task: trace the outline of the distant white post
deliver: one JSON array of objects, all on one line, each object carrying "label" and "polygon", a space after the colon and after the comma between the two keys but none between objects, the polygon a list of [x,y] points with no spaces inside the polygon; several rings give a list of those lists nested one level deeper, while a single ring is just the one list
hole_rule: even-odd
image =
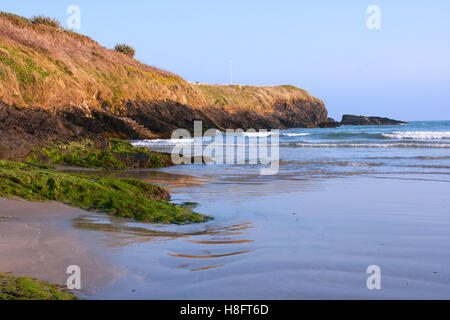
[{"label": "distant white post", "polygon": [[231,58],[230,60],[230,83],[232,86],[233,82],[233,62]]}]

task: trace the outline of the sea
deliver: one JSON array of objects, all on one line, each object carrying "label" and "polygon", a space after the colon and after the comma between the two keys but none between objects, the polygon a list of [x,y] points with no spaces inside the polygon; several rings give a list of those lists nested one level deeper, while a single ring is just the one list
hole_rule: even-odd
[{"label": "sea", "polygon": [[[279,174],[271,178],[322,178],[355,175],[373,175],[404,176],[409,179],[414,175],[422,175],[422,178],[430,179],[447,180],[450,167],[450,121],[425,121],[392,126],[344,126],[336,128],[295,129],[281,130],[276,143],[279,148]],[[236,155],[240,146],[237,137],[241,134],[235,133],[236,138],[226,140],[224,134],[223,142],[224,147],[222,164],[213,163],[198,168],[197,176],[209,175],[210,171],[223,173],[225,180],[231,174],[239,173],[251,175],[259,171],[265,164],[255,165],[250,165],[250,147],[259,141],[256,137],[267,139],[270,151],[271,143],[271,130],[260,132],[243,132],[246,149],[246,164],[236,165],[237,156],[228,165],[226,159],[226,145],[234,145]],[[199,138],[186,138],[184,139],[169,139],[133,141],[134,146],[143,146],[155,151],[172,152],[177,145],[179,149],[188,146],[192,146],[199,142]],[[205,147],[214,142],[214,138],[206,137],[201,140]],[[176,172],[194,168],[182,166],[172,170]],[[271,159],[269,152],[266,161]],[[190,154],[194,154],[193,147]]]}]

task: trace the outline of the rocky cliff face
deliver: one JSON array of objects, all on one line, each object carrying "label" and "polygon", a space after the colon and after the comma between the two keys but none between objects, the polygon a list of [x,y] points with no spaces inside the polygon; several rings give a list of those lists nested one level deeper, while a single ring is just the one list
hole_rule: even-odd
[{"label": "rocky cliff face", "polygon": [[0,131],[2,150],[8,149],[13,145],[42,143],[56,139],[74,139],[84,136],[115,137],[131,139],[145,139],[169,136],[175,128],[192,128],[194,120],[204,120],[204,127],[221,129],[234,128],[248,129],[302,127],[317,127],[327,122],[327,111],[323,102],[301,89],[290,86],[262,87],[248,86],[226,86],[195,84],[186,81],[174,74],[145,65],[126,55],[103,47],[89,38],[79,34],[46,25],[32,24],[28,19],[0,12]]},{"label": "rocky cliff face", "polygon": [[171,101],[148,101],[130,102],[126,104],[125,115],[140,124],[152,132],[164,136],[169,134],[174,130],[178,128],[183,128],[192,129],[194,120],[202,120],[205,128],[234,129],[241,128],[245,130],[250,128],[259,129],[264,128],[268,129],[277,128],[300,127],[317,127],[327,116],[327,112],[323,104],[319,102],[312,102],[301,100],[296,100],[288,102],[283,102],[275,103],[271,112],[263,113],[255,111],[242,109],[231,112],[222,107],[212,106],[201,108],[196,108]]}]

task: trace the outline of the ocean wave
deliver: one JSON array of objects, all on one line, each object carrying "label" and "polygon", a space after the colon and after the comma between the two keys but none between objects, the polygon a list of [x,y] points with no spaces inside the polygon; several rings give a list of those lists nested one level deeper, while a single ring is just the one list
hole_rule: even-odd
[{"label": "ocean wave", "polygon": [[423,165],[425,164],[417,165],[410,164],[408,165],[398,165],[404,167],[416,168],[420,168],[429,169],[427,168],[434,169],[450,169],[450,166],[442,165]]},{"label": "ocean wave", "polygon": [[372,143],[342,143],[330,144],[322,143],[324,144],[316,143],[318,144],[306,143],[287,143],[285,144],[281,144],[281,146],[299,147],[308,148],[450,148],[450,144],[445,143],[427,143],[429,144],[423,143],[378,143],[380,144]]},{"label": "ocean wave", "polygon": [[392,157],[386,156],[378,156],[374,157],[368,157],[365,159],[376,160],[443,160],[450,159],[450,156],[390,156]]},{"label": "ocean wave", "polygon": [[131,144],[136,147],[141,147],[158,146],[162,146],[183,145],[189,145],[193,143],[195,141],[194,138],[188,138],[184,139],[160,139],[146,140],[132,141]]},{"label": "ocean wave", "polygon": [[284,133],[280,135],[287,137],[292,137],[305,136],[312,135],[312,133]]},{"label": "ocean wave", "polygon": [[[272,132],[244,132],[243,135],[247,137],[268,137],[274,135],[274,133]],[[278,135],[282,136],[287,137],[296,137],[312,135],[312,133],[281,133]]]},{"label": "ocean wave", "polygon": [[441,160],[450,159],[450,156],[418,156],[415,158],[419,159],[426,160]]},{"label": "ocean wave", "polygon": [[433,131],[396,131],[392,133],[387,133],[381,134],[387,138],[394,139],[402,140],[404,139],[425,140],[446,139],[450,139],[450,132],[446,131],[447,132]]},{"label": "ocean wave", "polygon": [[336,138],[340,139],[353,138],[374,139],[386,139],[386,138],[383,134],[379,133],[356,132],[335,132],[333,133],[328,133],[324,135],[323,136],[323,137],[328,138]]},{"label": "ocean wave", "polygon": [[306,165],[321,166],[326,165],[331,166],[352,167],[378,167],[383,165],[385,163],[381,162],[376,163],[372,162],[362,162],[340,161],[300,161],[284,160],[280,160],[280,164],[283,165]]},{"label": "ocean wave", "polygon": [[191,146],[193,147],[198,144],[206,147],[212,144],[216,147],[224,147],[228,146],[241,147],[252,147],[265,146],[269,147],[280,145],[279,143],[271,142],[270,141],[264,144],[260,143],[237,143],[234,141],[228,141],[224,138],[222,142],[212,140],[190,139],[164,139],[146,140],[131,142],[132,145],[136,147],[144,147],[148,148],[155,147],[160,147]]},{"label": "ocean wave", "polygon": [[271,132],[245,132],[242,134],[246,137],[267,137],[273,135],[273,133]]}]

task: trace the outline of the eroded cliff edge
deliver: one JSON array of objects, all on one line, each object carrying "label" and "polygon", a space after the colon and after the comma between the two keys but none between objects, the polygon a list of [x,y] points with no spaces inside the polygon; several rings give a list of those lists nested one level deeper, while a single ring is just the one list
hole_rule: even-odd
[{"label": "eroded cliff edge", "polygon": [[193,84],[174,74],[143,64],[129,56],[103,47],[88,37],[59,28],[41,24],[33,24],[28,19],[0,12],[0,152],[7,158],[15,157],[17,153],[26,152],[27,146],[47,143],[53,140],[72,139],[95,136],[108,138],[113,137],[127,139],[148,139],[169,136],[175,128],[192,128],[194,120],[204,120],[204,127],[221,129],[228,128],[263,128],[316,127],[327,122],[327,111],[323,102],[301,89],[290,86],[269,87]]}]

